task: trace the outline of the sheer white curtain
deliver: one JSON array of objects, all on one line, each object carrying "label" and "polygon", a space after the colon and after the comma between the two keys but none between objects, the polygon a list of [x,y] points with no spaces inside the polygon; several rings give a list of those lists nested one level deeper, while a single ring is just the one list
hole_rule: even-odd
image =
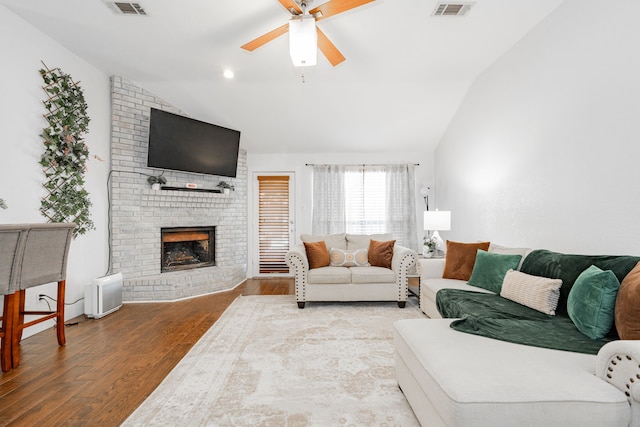
[{"label": "sheer white curtain", "polygon": [[342,233],[346,231],[345,210],[345,166],[341,165],[313,165],[313,198],[312,221],[312,234],[325,234]]},{"label": "sheer white curtain", "polygon": [[398,164],[385,166],[386,174],[386,222],[388,230],[397,240],[400,245],[417,250],[417,239],[415,195],[415,168],[413,164]]},{"label": "sheer white curtain", "polygon": [[391,233],[400,245],[416,249],[417,245],[416,234],[414,165],[398,164],[396,165],[315,165],[313,176],[313,209],[312,230],[313,234],[348,233],[360,234],[373,233]]}]

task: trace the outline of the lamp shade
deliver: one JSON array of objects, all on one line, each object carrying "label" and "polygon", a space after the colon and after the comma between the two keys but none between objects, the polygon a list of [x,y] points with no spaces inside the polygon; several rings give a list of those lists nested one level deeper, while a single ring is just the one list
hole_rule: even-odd
[{"label": "lamp shade", "polygon": [[314,16],[302,14],[294,17],[289,22],[289,33],[290,55],[294,66],[311,66],[316,65],[317,59],[317,35]]},{"label": "lamp shade", "polygon": [[451,230],[451,211],[424,211],[424,230],[441,231]]}]

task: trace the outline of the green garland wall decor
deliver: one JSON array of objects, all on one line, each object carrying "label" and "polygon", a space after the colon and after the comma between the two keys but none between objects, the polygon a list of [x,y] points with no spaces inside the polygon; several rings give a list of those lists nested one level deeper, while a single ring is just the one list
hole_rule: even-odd
[{"label": "green garland wall decor", "polygon": [[40,212],[50,222],[75,222],[74,237],[95,228],[90,213],[91,202],[88,193],[84,187],[84,178],[89,152],[83,136],[87,131],[90,119],[87,114],[87,106],[82,88],[70,76],[58,68],[50,69],[43,63],[44,68],[39,70],[45,84],[43,89],[49,98],[43,102],[47,112],[43,115],[47,123],[41,135],[45,149],[40,161],[46,180],[43,185],[48,194],[42,198]]}]

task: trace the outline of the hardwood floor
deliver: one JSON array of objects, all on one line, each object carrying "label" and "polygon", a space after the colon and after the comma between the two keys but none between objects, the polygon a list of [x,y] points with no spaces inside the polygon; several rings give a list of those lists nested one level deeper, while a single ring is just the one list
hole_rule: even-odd
[{"label": "hardwood floor", "polygon": [[126,304],[118,311],[98,320],[79,318],[66,322],[78,324],[66,327],[67,344],[61,347],[57,345],[55,329],[47,330],[25,339],[20,343],[21,367],[0,375],[0,425],[77,426],[118,426],[139,406],[189,350],[220,316],[238,295],[268,295],[294,294],[294,279],[250,279],[232,291],[171,303]]}]

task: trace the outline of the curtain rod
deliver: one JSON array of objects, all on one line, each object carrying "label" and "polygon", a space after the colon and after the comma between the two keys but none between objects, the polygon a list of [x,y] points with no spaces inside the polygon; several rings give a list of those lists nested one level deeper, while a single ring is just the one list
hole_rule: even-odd
[{"label": "curtain rod", "polygon": [[[409,163],[394,163],[396,164],[391,163],[393,164],[338,164],[341,166],[379,166],[396,165],[400,165],[407,164]],[[315,166],[319,164],[307,163],[306,162],[305,166]],[[419,163],[415,163],[412,165],[416,166],[420,166],[420,164]],[[330,164],[322,164],[325,165],[330,166]]]}]

